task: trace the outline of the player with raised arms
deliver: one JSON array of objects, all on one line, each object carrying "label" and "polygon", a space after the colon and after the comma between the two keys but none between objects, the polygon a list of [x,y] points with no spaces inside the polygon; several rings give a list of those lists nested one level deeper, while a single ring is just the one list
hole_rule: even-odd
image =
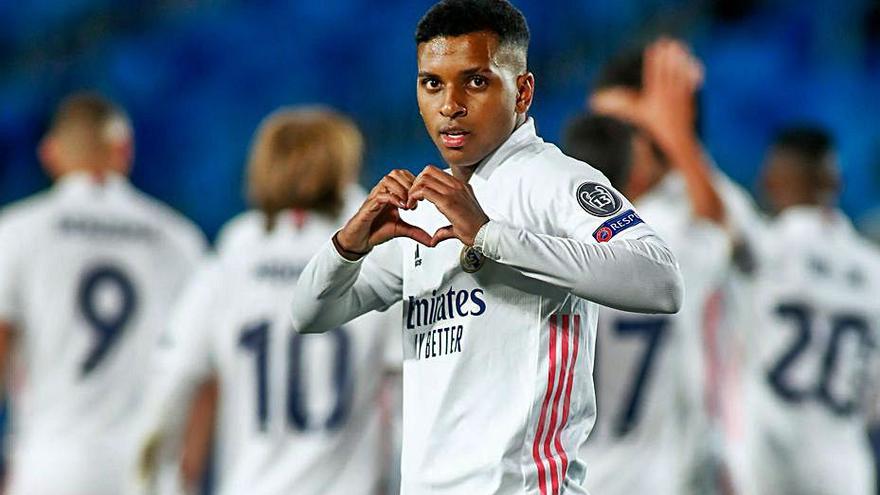
[{"label": "player with raised arms", "polygon": [[447,494],[586,493],[583,482],[588,470],[578,453],[595,420],[596,404],[591,375],[598,303],[630,311],[672,313],[680,307],[683,286],[675,257],[627,201],[597,170],[560,152],[536,134],[534,121],[528,116],[536,81],[527,68],[528,30],[524,16],[505,0],[445,0],[434,5],[419,22],[416,32],[418,71],[416,89],[419,108],[427,130],[450,170],[427,166],[417,177],[405,170],[393,170],[376,185],[358,212],[327,242],[302,273],[292,299],[293,327],[302,333],[325,332],[365,312],[404,301],[402,326],[404,358],[402,493]]},{"label": "player with raised arms", "polygon": [[[347,204],[362,162],[362,135],[350,119],[333,110],[317,107],[281,109],[267,117],[256,133],[250,154],[247,177],[251,210],[233,219],[223,230],[217,255],[188,287],[176,309],[156,365],[158,376],[151,394],[143,456],[157,459],[140,482],[142,492],[152,484],[161,493],[178,492],[181,478],[184,490],[193,491],[201,474],[210,426],[214,423],[217,466],[214,483],[218,493],[263,495],[289,493],[322,495],[376,493],[383,471],[380,397],[385,371],[400,365],[389,360],[388,345],[401,345],[394,337],[399,317],[374,312],[320,335],[302,335],[292,330],[288,314],[289,294],[305,264],[345,219],[342,215],[358,205]],[[189,425],[201,426],[195,436],[189,429],[182,449],[178,448],[181,425],[200,385],[215,383],[217,400],[197,401],[208,404]],[[169,456],[175,460],[174,476],[166,475]]]},{"label": "player with raised arms", "polygon": [[11,469],[7,493],[14,495],[119,495],[135,451],[135,413],[142,403],[150,353],[174,301],[205,248],[203,236],[194,225],[169,208],[135,189],[127,179],[133,155],[133,137],[129,119],[120,108],[97,94],[80,93],[63,100],[39,149],[39,157],[55,183],[51,190],[7,207],[0,216],[0,363],[5,371],[10,362],[15,368],[11,385],[12,416]]},{"label": "player with raised arms", "polygon": [[776,216],[769,229],[762,231],[755,285],[756,324],[748,336],[749,350],[747,401],[749,417],[747,458],[751,468],[744,492],[756,494],[867,495],[877,491],[867,428],[869,419],[877,420],[878,370],[880,358],[880,253],[855,231],[848,218],[836,207],[840,183],[837,157],[830,134],[817,126],[800,126],[780,130],[768,151],[763,174],[763,182],[768,202]]},{"label": "player with raised arms", "polygon": [[[730,239],[720,222],[724,213],[698,146],[690,146],[692,153],[671,150],[683,158],[672,162],[674,174],[654,183],[643,179],[657,175],[654,170],[667,170],[652,146],[653,137],[645,131],[609,116],[585,115],[572,120],[565,132],[565,151],[599,169],[638,206],[640,214],[662,235],[679,261],[687,291],[680,311],[674,315],[641,315],[605,308],[600,308],[594,372],[598,404],[597,423],[581,454],[591,470],[586,485],[595,494],[624,495],[640,493],[667,494],[700,493],[692,468],[696,459],[711,447],[710,423],[704,402],[703,325],[706,305],[729,265]],[[648,56],[648,64],[665,64],[671,76],[650,83],[658,107],[672,117],[663,128],[665,143],[685,142],[693,136],[692,92],[698,87],[687,52],[669,45],[662,45]],[[670,48],[676,52],[656,56]]]}]

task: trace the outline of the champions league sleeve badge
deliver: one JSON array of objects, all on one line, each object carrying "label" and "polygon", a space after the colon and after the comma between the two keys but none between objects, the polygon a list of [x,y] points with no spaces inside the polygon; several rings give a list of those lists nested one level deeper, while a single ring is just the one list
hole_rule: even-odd
[{"label": "champions league sleeve badge", "polygon": [[609,187],[595,182],[584,182],[578,188],[576,194],[577,199],[581,207],[587,212],[599,217],[605,217],[610,216],[618,212],[621,208],[623,203],[619,196]]},{"label": "champions league sleeve badge", "polygon": [[468,273],[473,273],[478,271],[484,264],[485,256],[472,246],[463,246],[460,255],[460,265],[463,270]]}]

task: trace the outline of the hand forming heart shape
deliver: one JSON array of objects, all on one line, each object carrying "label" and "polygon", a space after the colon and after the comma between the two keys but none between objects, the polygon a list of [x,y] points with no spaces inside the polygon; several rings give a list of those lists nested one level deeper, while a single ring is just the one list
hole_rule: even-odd
[{"label": "hand forming heart shape", "polygon": [[[435,167],[428,165],[417,178],[407,170],[393,170],[378,183],[359,210],[337,234],[336,241],[345,256],[354,259],[363,255],[375,246],[396,237],[408,237],[428,247],[433,247],[447,239],[457,238],[467,245],[472,247],[477,231],[489,220],[476,198],[470,185]],[[399,209],[415,209],[421,200],[429,200],[450,221],[450,225],[438,229],[433,235],[402,220]]]}]

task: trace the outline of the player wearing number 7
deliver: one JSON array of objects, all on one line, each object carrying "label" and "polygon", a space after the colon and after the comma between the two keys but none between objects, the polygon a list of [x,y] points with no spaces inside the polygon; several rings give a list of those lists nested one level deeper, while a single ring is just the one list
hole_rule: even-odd
[{"label": "player wearing number 7", "polygon": [[527,68],[528,27],[521,13],[504,0],[448,0],[434,5],[419,22],[416,35],[418,64],[417,98],[426,129],[451,170],[426,167],[418,177],[399,169],[384,176],[352,219],[308,263],[291,301],[295,329],[305,333],[327,331],[367,311],[403,301],[404,394],[402,492],[406,494],[519,494],[582,493],[586,467],[577,453],[594,422],[596,406],[591,375],[597,303],[637,312],[676,312],[683,293],[677,263],[661,239],[640,218],[629,202],[596,169],[565,155],[537,135],[534,122],[528,115],[536,82]]},{"label": "player wearing number 7", "polygon": [[[205,449],[191,434],[183,450],[176,449],[180,424],[199,384],[214,382],[219,396],[215,410],[207,414],[209,425],[216,417],[217,494],[275,495],[280,494],[323,495],[376,494],[382,469],[379,395],[388,363],[399,368],[399,362],[387,363],[386,349],[394,340],[393,328],[398,318],[376,312],[316,337],[293,332],[286,311],[289,294],[307,260],[365,197],[354,184],[360,168],[363,139],[353,122],[333,110],[317,109],[283,109],[268,117],[255,136],[248,168],[249,197],[255,208],[232,220],[220,235],[217,256],[188,287],[173,315],[169,333],[158,356],[157,373],[150,395],[143,461],[149,461],[151,448],[158,454],[160,468],[170,456],[175,467],[154,484],[158,493],[172,493],[181,472],[186,489],[192,490],[199,479],[198,458]],[[138,483],[149,488],[151,475]]]},{"label": "player wearing number 7", "polygon": [[16,365],[9,384],[12,408],[11,472],[6,494],[119,495],[134,452],[134,414],[139,408],[147,374],[148,355],[178,292],[204,250],[205,242],[197,228],[178,214],[135,189],[127,180],[132,154],[132,130],[124,111],[98,95],[76,94],[62,102],[39,149],[39,156],[55,184],[49,191],[5,208],[0,217],[0,369]]},{"label": "player wearing number 7", "polygon": [[877,250],[856,233],[849,220],[835,207],[839,184],[839,172],[832,140],[824,129],[813,127],[792,127],[778,133],[767,155],[763,180],[769,203],[777,215],[770,227],[763,233],[754,296],[756,310],[754,332],[749,336],[751,357],[747,374],[749,426],[747,454],[752,470],[744,492],[756,494],[867,495],[876,493],[872,456],[867,438],[868,421],[877,419],[880,352],[880,260]]}]

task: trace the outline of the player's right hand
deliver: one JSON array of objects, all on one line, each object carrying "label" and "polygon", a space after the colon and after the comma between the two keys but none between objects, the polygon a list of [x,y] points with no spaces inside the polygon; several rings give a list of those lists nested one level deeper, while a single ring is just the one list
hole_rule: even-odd
[{"label": "player's right hand", "polygon": [[393,170],[376,185],[358,211],[335,236],[337,247],[342,250],[342,255],[348,258],[355,258],[367,253],[375,246],[397,237],[408,237],[426,246],[431,246],[432,236],[423,230],[405,222],[400,218],[399,209],[408,209],[409,191],[416,177],[408,170]]}]

